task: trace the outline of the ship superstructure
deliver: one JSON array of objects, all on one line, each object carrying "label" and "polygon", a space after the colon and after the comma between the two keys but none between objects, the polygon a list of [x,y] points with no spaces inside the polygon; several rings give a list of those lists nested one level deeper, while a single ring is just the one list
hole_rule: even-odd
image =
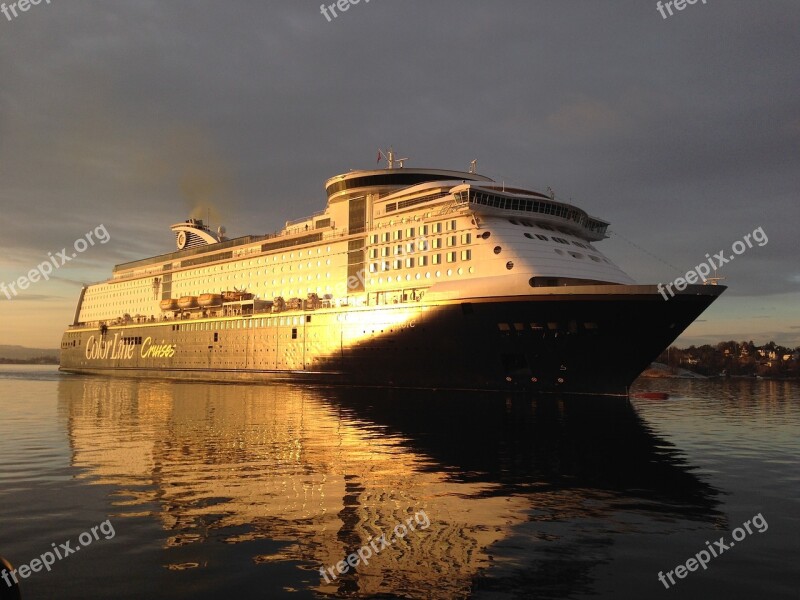
[{"label": "ship superstructure", "polygon": [[62,370],[166,377],[250,379],[289,378],[333,383],[623,393],[637,374],[720,294],[724,286],[692,286],[666,303],[653,286],[639,286],[594,245],[606,237],[608,223],[548,193],[506,186],[474,172],[396,168],[390,156],[389,168],[348,172],[326,181],[327,205],[324,211],[287,223],[278,233],[225,239],[223,228],[215,233],[196,218],[173,226],[177,251],[115,266],[111,279],[83,288],[74,322],[63,337]]}]

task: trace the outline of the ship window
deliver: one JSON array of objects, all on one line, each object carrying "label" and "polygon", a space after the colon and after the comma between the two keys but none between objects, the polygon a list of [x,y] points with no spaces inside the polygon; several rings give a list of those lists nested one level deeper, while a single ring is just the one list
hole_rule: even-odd
[{"label": "ship window", "polygon": [[468,250],[463,250],[461,253],[461,259],[462,261],[466,261],[471,260],[471,250],[467,249]]},{"label": "ship window", "polygon": [[422,267],[427,266],[428,262],[427,261],[428,256],[420,256],[418,259],[418,266]]},{"label": "ship window", "polygon": [[311,315],[307,315],[306,317],[306,321],[307,323],[311,322]]},{"label": "ship window", "polygon": [[447,252],[446,257],[447,262],[450,263],[455,262],[456,258],[456,253],[454,252]]},{"label": "ship window", "polygon": [[377,243],[378,241],[378,236],[377,234],[374,234],[370,235],[370,243],[373,244]]},{"label": "ship window", "polygon": [[457,242],[457,238],[453,235],[454,236],[448,236],[447,239],[447,246],[450,247],[455,246]]},{"label": "ship window", "polygon": [[491,235],[492,234],[488,231],[486,231],[484,232],[477,237],[479,237],[485,240],[489,238]]},{"label": "ship window", "polygon": [[390,247],[386,246],[382,248],[381,249],[381,256],[385,257],[390,255]]},{"label": "ship window", "polygon": [[432,256],[432,264],[436,265],[437,264],[441,264],[441,254],[435,254],[433,255]]},{"label": "ship window", "polygon": [[463,233],[461,237],[461,243],[463,244],[467,244],[471,243],[471,234],[469,233]]},{"label": "ship window", "polygon": [[509,270],[513,269],[514,265],[513,261],[508,261],[506,264],[506,268]]},{"label": "ship window", "polygon": [[412,253],[415,251],[415,247],[414,242],[410,242],[406,244],[406,252],[411,253]]},{"label": "ship window", "polygon": [[441,233],[442,231],[442,224],[441,222],[437,222],[432,225],[432,233]]},{"label": "ship window", "polygon": [[420,235],[423,236],[427,235],[428,233],[428,225],[424,225],[420,227]]},{"label": "ship window", "polygon": [[534,236],[531,234],[527,232],[523,234],[525,235],[524,236],[529,239],[534,239]]},{"label": "ship window", "polygon": [[549,239],[547,236],[540,234],[536,234],[536,237],[541,240],[546,241]]},{"label": "ship window", "polygon": [[400,259],[396,259],[395,261],[394,259],[393,267],[394,269],[398,269],[402,268],[402,260]]},{"label": "ship window", "polygon": [[406,237],[410,238],[415,236],[415,228],[411,227],[406,229]]},{"label": "ship window", "polygon": [[390,232],[387,231],[382,234],[381,238],[383,242],[388,242],[390,239]]},{"label": "ship window", "polygon": [[589,258],[595,262],[602,262],[600,258],[593,255],[589,255]]},{"label": "ship window", "polygon": [[505,323],[498,323],[498,329],[501,331],[510,331],[510,327],[509,324]]},{"label": "ship window", "polygon": [[414,258],[412,257],[410,257],[406,259],[406,268],[413,268],[414,266]]},{"label": "ship window", "polygon": [[297,328],[292,328],[291,340],[292,339],[297,339],[298,335],[297,330]]},{"label": "ship window", "polygon": [[569,252],[569,253],[573,258],[580,259],[584,258],[584,255],[580,253],[576,252]]},{"label": "ship window", "polygon": [[564,255],[564,251],[559,248],[554,248],[555,252],[560,255]]},{"label": "ship window", "polygon": [[395,240],[399,240],[403,239],[403,234],[402,230],[395,230],[393,239]]},{"label": "ship window", "polygon": [[438,249],[442,247],[442,239],[440,238],[435,238],[432,242],[432,248],[434,249]]},{"label": "ship window", "polygon": [[214,342],[218,342],[219,340],[219,335],[216,331],[214,334]]},{"label": "ship window", "polygon": [[503,249],[499,246],[495,246],[493,250],[494,253],[496,254],[500,254],[502,250]]},{"label": "ship window", "polygon": [[403,245],[401,244],[399,244],[395,246],[395,249],[394,254],[397,255],[402,255],[403,253]]}]

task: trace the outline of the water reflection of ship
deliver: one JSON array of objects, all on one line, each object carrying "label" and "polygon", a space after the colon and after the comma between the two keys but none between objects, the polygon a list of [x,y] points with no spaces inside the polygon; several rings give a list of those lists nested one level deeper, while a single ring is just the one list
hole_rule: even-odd
[{"label": "water reflection of ship", "polygon": [[[503,398],[440,396],[403,391],[402,403],[390,392],[160,383],[75,377],[59,383],[60,410],[67,419],[74,464],[93,482],[116,485],[117,519],[149,512],[167,533],[165,562],[175,561],[172,548],[217,540],[234,543],[267,538],[290,543],[280,554],[252,556],[256,562],[305,561],[316,583],[320,566],[333,565],[418,510],[426,510],[431,526],[384,551],[367,565],[317,589],[324,592],[360,596],[383,594],[433,598],[464,597],[492,564],[485,550],[512,535],[515,527],[530,521],[532,508],[568,520],[627,502],[646,504],[647,498],[666,497],[676,516],[703,519],[714,518],[715,492],[692,475],[671,449],[653,437],[626,403],[506,402]],[[664,510],[665,502],[653,502],[641,510]]]}]

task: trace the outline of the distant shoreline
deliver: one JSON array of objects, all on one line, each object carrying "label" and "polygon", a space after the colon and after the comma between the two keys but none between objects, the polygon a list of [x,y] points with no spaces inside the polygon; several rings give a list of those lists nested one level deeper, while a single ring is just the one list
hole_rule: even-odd
[{"label": "distant shoreline", "polygon": [[42,357],[40,358],[16,359],[0,358],[0,365],[6,364],[7,365],[59,365],[59,360],[55,357]]}]

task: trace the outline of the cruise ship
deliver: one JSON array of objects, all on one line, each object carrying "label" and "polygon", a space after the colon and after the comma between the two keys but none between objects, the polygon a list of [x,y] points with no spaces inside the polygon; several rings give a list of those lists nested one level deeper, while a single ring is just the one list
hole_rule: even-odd
[{"label": "cruise ship", "polygon": [[626,394],[633,380],[726,289],[720,285],[689,285],[667,301],[654,285],[638,285],[596,247],[606,237],[609,223],[555,197],[554,192],[510,187],[477,173],[474,162],[468,171],[408,168],[389,152],[386,168],[352,171],[327,179],[325,210],[288,223],[277,233],[230,238],[195,218],[173,225],[176,251],[115,266],[111,279],[82,288],[74,318],[62,337],[60,369],[64,372],[217,381],[289,381],[320,384],[447,389],[481,389],[549,393]]}]

